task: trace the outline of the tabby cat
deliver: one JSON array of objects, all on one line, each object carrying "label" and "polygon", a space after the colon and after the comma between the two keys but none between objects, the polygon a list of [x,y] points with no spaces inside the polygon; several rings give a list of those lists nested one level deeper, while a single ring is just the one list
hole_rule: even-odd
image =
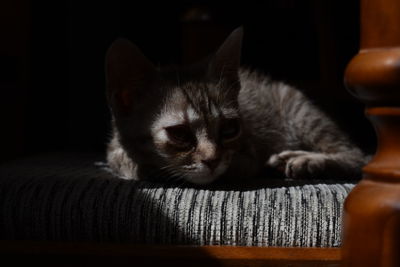
[{"label": "tabby cat", "polygon": [[117,39],[109,49],[106,56],[107,97],[112,114],[113,136],[108,146],[107,157],[109,166],[121,177],[127,179],[148,179],[181,180],[196,184],[208,184],[222,177],[229,179],[254,177],[260,175],[265,168],[274,168],[280,171],[288,178],[328,178],[358,176],[362,165],[365,164],[365,157],[359,148],[355,147],[330,119],[316,107],[298,90],[284,83],[273,81],[260,73],[240,68],[240,60],[243,29],[239,27],[228,37],[215,54],[200,63],[189,66],[156,69],[145,57],[134,44],[124,39]]}]

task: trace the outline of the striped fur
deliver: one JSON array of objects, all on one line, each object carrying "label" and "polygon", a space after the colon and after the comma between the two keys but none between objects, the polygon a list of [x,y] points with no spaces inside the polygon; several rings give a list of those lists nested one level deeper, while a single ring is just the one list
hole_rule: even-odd
[{"label": "striped fur", "polygon": [[[122,177],[129,179],[145,179],[182,180],[198,184],[210,183],[218,179],[232,179],[253,177],[259,175],[267,168],[273,168],[282,172],[286,177],[293,178],[340,177],[358,176],[366,158],[324,113],[316,107],[298,90],[284,83],[272,81],[260,73],[239,68],[242,29],[233,32],[210,60],[194,66],[156,70],[133,44],[119,41],[109,50],[107,62],[108,94],[114,120],[114,134],[108,150],[108,163]],[[181,131],[179,135],[185,140],[177,140],[170,131],[174,127]],[[225,132],[234,134],[232,138],[226,138]]]}]

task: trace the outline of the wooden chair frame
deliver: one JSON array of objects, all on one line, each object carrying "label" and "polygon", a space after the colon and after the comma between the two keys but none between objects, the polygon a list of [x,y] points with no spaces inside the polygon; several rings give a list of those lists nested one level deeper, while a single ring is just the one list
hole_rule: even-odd
[{"label": "wooden chair frame", "polygon": [[350,91],[360,100],[366,104],[366,113],[375,128],[378,139],[378,146],[376,154],[370,163],[363,168],[364,179],[355,187],[346,200],[344,219],[343,248],[343,266],[400,266],[400,0],[361,0],[361,44],[360,51],[348,65],[345,76],[345,81]]},{"label": "wooden chair frame", "polygon": [[177,246],[146,246],[107,244],[85,244],[20,241],[0,241],[0,254],[3,260],[11,260],[15,263],[41,263],[41,265],[62,266],[97,265],[143,265],[155,264],[196,265],[275,266],[345,266],[400,266],[400,0],[361,0],[361,45],[359,54],[355,56],[348,66],[345,76],[346,85],[353,94],[366,105],[366,113],[376,130],[378,138],[378,148],[375,157],[364,169],[364,178],[350,194],[345,203],[343,245],[342,249],[332,248],[321,249],[311,248],[276,248],[209,246],[199,247]]}]

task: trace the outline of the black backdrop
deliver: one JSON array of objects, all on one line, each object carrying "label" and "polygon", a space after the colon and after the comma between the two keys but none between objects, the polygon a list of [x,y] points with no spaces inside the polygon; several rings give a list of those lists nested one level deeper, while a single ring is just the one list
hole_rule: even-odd
[{"label": "black backdrop", "polygon": [[[237,26],[244,25],[245,32],[242,62],[246,65],[259,69],[277,79],[282,79],[301,88],[351,135],[355,141],[371,152],[375,148],[374,135],[371,127],[363,115],[363,106],[349,95],[343,85],[343,72],[347,63],[358,50],[358,1],[280,0],[256,1],[232,1],[228,4],[221,1],[89,1],[31,1],[9,9],[17,16],[25,16],[25,27],[14,28],[18,35],[26,35],[26,43],[21,54],[8,54],[7,49],[3,49],[0,55],[3,60],[0,84],[3,90],[2,125],[2,142],[8,150],[3,150],[1,160],[18,156],[63,149],[104,151],[109,134],[109,114],[105,99],[104,66],[104,55],[111,42],[118,37],[124,37],[134,41],[155,64],[164,64],[189,62],[213,50]],[[22,111],[18,116],[13,108],[23,99]],[[15,128],[15,121],[23,118],[23,126]],[[12,38],[7,41],[12,44],[22,40]],[[25,76],[23,84],[17,80]],[[24,63],[26,68],[17,67]]]}]

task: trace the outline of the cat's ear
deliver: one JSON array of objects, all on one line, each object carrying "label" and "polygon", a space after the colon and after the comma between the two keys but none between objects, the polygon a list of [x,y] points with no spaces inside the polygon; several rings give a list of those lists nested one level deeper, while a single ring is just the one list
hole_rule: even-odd
[{"label": "cat's ear", "polygon": [[216,53],[210,64],[209,71],[213,75],[220,79],[222,78],[226,80],[231,83],[233,82],[236,83],[239,81],[238,73],[240,65],[243,34],[243,27],[239,27],[233,31],[219,48]]},{"label": "cat's ear", "polygon": [[156,73],[156,69],[153,65],[141,52],[133,43],[126,39],[118,39],[112,43],[106,54],[106,76],[107,96],[109,103],[114,111],[125,113],[130,111],[134,101],[140,99],[146,89],[147,86],[154,77]]}]

